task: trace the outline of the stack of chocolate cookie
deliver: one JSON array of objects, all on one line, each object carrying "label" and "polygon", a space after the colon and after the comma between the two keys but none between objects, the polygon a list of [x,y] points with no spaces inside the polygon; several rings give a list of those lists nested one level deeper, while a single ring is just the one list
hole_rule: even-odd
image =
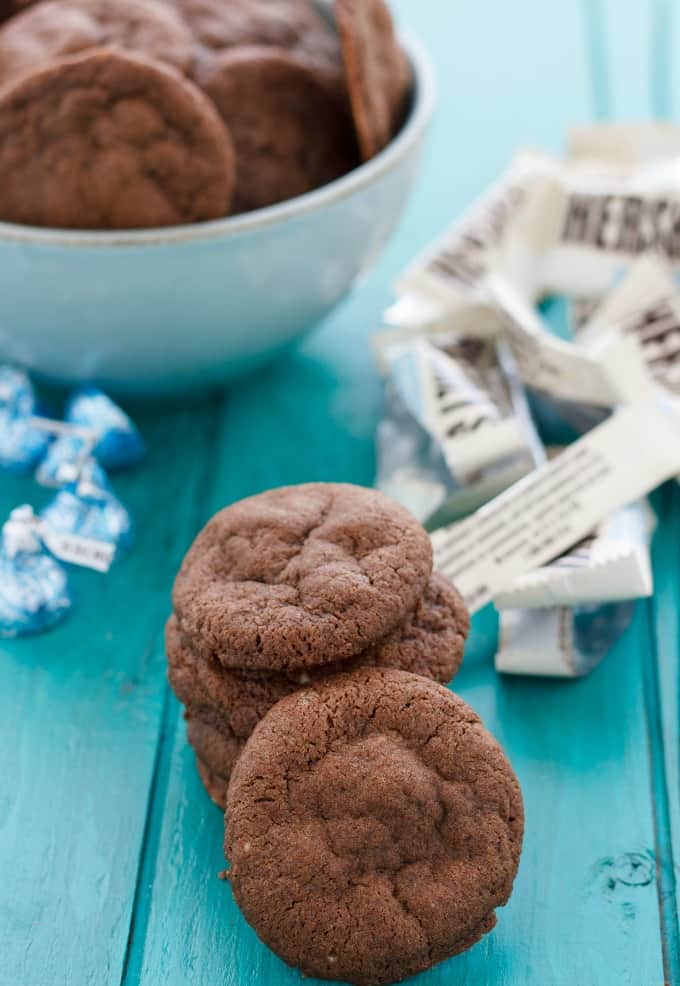
[{"label": "stack of chocolate cookie", "polygon": [[460,665],[469,625],[468,612],[456,589],[441,576],[432,573],[432,554],[429,536],[407,511],[376,491],[349,485],[316,483],[270,491],[242,501],[218,513],[201,532],[185,558],[173,590],[174,613],[167,624],[167,651],[171,686],[185,706],[189,739],[195,751],[200,774],[214,801],[224,806],[231,770],[258,722],[280,699],[336,672],[371,666],[403,669],[442,683],[450,681]]},{"label": "stack of chocolate cookie", "polygon": [[399,129],[406,113],[411,80],[408,61],[396,39],[389,11],[383,0],[335,0],[334,6],[307,0],[0,0],[0,117],[0,220],[59,228],[106,229],[158,227],[214,219],[271,205],[331,182],[379,152]]}]

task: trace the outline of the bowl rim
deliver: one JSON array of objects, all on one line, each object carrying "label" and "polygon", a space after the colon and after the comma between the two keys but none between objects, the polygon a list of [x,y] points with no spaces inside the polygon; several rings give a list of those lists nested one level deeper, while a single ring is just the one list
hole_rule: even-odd
[{"label": "bowl rim", "polygon": [[436,101],[436,81],[431,60],[423,44],[409,33],[400,33],[400,40],[410,60],[414,78],[414,98],[409,116],[397,136],[375,157],[341,177],[317,189],[280,203],[240,215],[211,221],[150,229],[111,231],[64,230],[0,222],[0,240],[59,246],[113,247],[162,245],[230,237],[264,228],[299,217],[348,197],[379,179],[393,168],[420,140],[430,121]]}]

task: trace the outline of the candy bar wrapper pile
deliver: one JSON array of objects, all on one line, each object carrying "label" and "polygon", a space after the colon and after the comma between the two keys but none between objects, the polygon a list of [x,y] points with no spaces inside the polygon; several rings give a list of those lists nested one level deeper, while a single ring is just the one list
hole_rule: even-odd
[{"label": "candy bar wrapper pile", "polygon": [[71,396],[62,419],[48,418],[27,375],[16,368],[0,366],[0,471],[34,475],[37,483],[57,490],[38,515],[28,504],[15,508],[0,530],[0,638],[44,631],[64,618],[72,606],[66,566],[76,565],[104,573],[132,541],[132,524],[130,515],[111,489],[107,474],[136,465],[146,453],[141,436],[127,415],[99,390],[85,387]]},{"label": "candy bar wrapper pile", "polygon": [[[680,474],[680,130],[666,125],[585,127],[571,133],[566,160],[524,151],[475,206],[408,267],[395,286],[396,300],[385,314],[385,330],[377,335],[378,360],[385,378],[385,413],[378,432],[378,485],[412,509],[432,529],[437,565],[455,580],[473,610],[493,600],[502,616],[497,668],[503,672],[569,676],[582,675],[596,665],[631,618],[631,600],[652,594],[649,543],[653,522],[643,497],[661,482]],[[528,410],[527,393],[534,411],[548,405],[583,436],[548,462]],[[541,302],[556,295],[565,299],[572,321],[571,338],[557,337],[541,315]]]}]

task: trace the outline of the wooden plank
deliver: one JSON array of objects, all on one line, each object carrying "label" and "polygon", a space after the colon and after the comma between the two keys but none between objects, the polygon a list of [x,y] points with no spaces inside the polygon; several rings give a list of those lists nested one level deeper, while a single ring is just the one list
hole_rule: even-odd
[{"label": "wooden plank", "polygon": [[[654,542],[655,597],[644,609],[648,630],[646,645],[643,637],[643,688],[653,795],[659,907],[663,941],[665,976],[669,983],[680,983],[680,943],[675,869],[680,848],[680,807],[678,741],[678,681],[679,661],[678,606],[680,595],[676,548],[680,531],[680,498],[676,484],[670,484],[653,500],[659,512],[659,527]],[[602,0],[605,20],[607,78],[613,119],[667,118],[675,99],[676,67],[671,55],[678,28],[673,5],[662,0],[645,3],[617,3],[612,0]]]},{"label": "wooden plank", "polygon": [[[210,466],[216,409],[214,402],[198,409],[138,415],[151,452],[143,465],[114,484],[138,523],[135,551],[107,576],[80,572],[72,580],[78,602],[68,622],[50,634],[0,644],[0,778],[0,924],[3,942],[0,981],[4,986],[56,986],[119,983],[124,960],[165,690],[163,650],[159,635],[167,609],[170,579],[187,540],[202,520],[197,512]],[[24,500],[36,502],[40,488],[30,480],[9,481],[3,476],[0,492],[0,515]]]},{"label": "wooden plank", "polygon": [[680,542],[680,489],[676,484],[667,484],[655,500],[659,516],[659,525],[653,546],[653,558],[655,575],[655,593],[649,608],[650,630],[656,647],[649,660],[646,694],[656,778],[655,806],[658,837],[667,847],[667,858],[661,860],[659,874],[661,911],[664,928],[664,954],[668,981],[674,984],[680,982],[680,930],[678,918],[676,866],[680,855],[680,752],[678,748],[680,725],[678,702],[678,682],[680,670],[680,586],[678,576],[677,546]]},{"label": "wooden plank", "polygon": [[515,893],[489,941],[460,959],[454,967],[463,984],[550,983],[556,986],[576,982],[588,985],[661,983],[660,945],[654,869],[654,847],[644,715],[637,700],[642,690],[642,663],[647,642],[644,613],[641,609],[631,629],[589,679],[577,683],[533,682],[511,679],[494,682],[475,651],[464,670],[460,689],[512,755],[525,794],[527,821],[525,851]]},{"label": "wooden plank", "polygon": [[[516,146],[525,141],[559,149],[567,123],[593,117],[582,12],[576,5],[548,5],[526,0],[510,5],[494,0],[473,4],[412,4],[403,0],[397,5],[404,24],[421,34],[433,52],[443,96],[422,180],[401,231],[375,273],[296,355],[234,388],[225,418],[213,507],[268,486],[311,479],[344,479],[370,483],[373,472],[373,432],[379,404],[379,389],[366,342],[387,298],[389,285],[400,266],[501,169]],[[422,982],[499,986],[603,986],[662,983],[661,949],[652,856],[654,840],[640,662],[647,643],[643,615],[601,668],[585,682],[566,684],[499,680],[491,666],[497,623],[488,611],[478,617],[457,688],[480,712],[507,747],[523,783],[528,813],[526,846],[516,892],[493,935],[467,954],[424,976]],[[299,982],[299,978],[261,946],[234,906],[229,889],[214,877],[222,865],[222,818],[203,795],[180,725],[168,756],[169,765],[149,896],[139,901],[145,941],[137,940],[130,982],[178,984]]]}]

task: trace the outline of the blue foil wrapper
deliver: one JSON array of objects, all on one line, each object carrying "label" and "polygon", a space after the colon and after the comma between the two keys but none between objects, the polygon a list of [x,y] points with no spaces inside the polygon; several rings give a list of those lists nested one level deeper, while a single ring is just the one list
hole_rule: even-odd
[{"label": "blue foil wrapper", "polygon": [[64,534],[73,534],[115,545],[117,555],[129,547],[133,537],[133,525],[128,511],[111,490],[104,472],[96,463],[88,463],[77,482],[68,483],[42,510],[40,516],[53,531]]},{"label": "blue foil wrapper", "polygon": [[26,417],[36,413],[36,400],[35,393],[29,379],[25,373],[10,366],[0,366],[0,410],[5,410],[13,416]]},{"label": "blue foil wrapper", "polygon": [[23,372],[7,366],[0,366],[0,469],[22,474],[31,471],[46,453],[50,440],[49,435],[31,425],[31,417],[39,413],[37,399],[29,379]]},{"label": "blue foil wrapper", "polygon": [[76,480],[84,462],[91,453],[94,441],[87,442],[84,438],[68,435],[60,435],[50,446],[46,456],[38,467],[36,474],[37,481],[42,485],[52,487],[63,486]]},{"label": "blue foil wrapper", "polygon": [[144,442],[138,430],[129,417],[106,394],[95,388],[85,388],[74,394],[69,402],[65,418],[66,422],[79,426],[92,429],[97,435],[97,442],[93,451],[94,456],[104,469],[111,472],[133,466],[142,459],[145,453]]},{"label": "blue foil wrapper", "polygon": [[44,550],[40,541],[23,521],[34,517],[30,508],[21,508],[13,513],[3,529],[0,538],[0,637],[6,638],[41,632],[53,626],[64,618],[71,605],[66,573],[61,565]]},{"label": "blue foil wrapper", "polygon": [[106,394],[95,388],[87,388],[79,391],[71,397],[66,411],[65,423],[90,431],[92,437],[89,441],[84,435],[61,435],[53,443],[37,474],[38,481],[44,485],[57,486],[73,480],[83,459],[92,455],[106,470],[111,472],[131,467],[140,461],[145,453],[144,442],[137,428],[130,419]]}]

